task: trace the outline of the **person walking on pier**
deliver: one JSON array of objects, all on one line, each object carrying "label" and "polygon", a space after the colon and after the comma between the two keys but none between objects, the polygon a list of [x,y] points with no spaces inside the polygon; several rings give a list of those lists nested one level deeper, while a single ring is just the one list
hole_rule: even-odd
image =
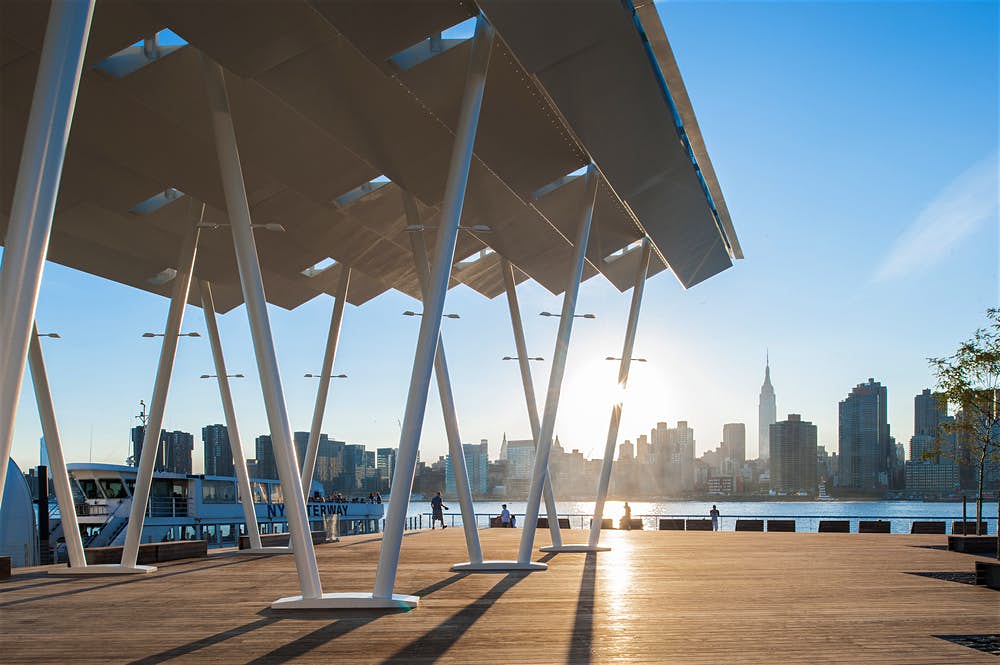
[{"label": "person walking on pier", "polygon": [[506,504],[502,504],[502,510],[500,514],[501,523],[503,528],[511,528],[511,516]]},{"label": "person walking on pier", "polygon": [[712,531],[719,531],[719,524],[720,512],[717,508],[717,506],[713,504],[710,514],[712,525]]},{"label": "person walking on pier", "polygon": [[432,515],[432,529],[436,528],[435,523],[439,520],[443,529],[447,528],[444,522],[443,515],[443,511],[449,508],[444,506],[440,491],[431,499]]}]

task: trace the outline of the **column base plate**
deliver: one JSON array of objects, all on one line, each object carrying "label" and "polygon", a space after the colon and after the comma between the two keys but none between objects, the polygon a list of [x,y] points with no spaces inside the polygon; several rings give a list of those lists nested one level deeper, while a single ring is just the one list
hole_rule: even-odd
[{"label": "column base plate", "polygon": [[394,594],[389,598],[375,598],[372,593],[352,592],[344,593],[327,593],[318,598],[304,598],[300,596],[287,597],[276,600],[271,604],[271,608],[277,610],[324,610],[347,609],[384,609],[388,610],[411,609],[416,608],[419,604],[419,597],[412,595]]},{"label": "column base plate", "polygon": [[148,574],[156,571],[158,567],[146,565],[124,566],[120,564],[96,564],[87,566],[59,569],[55,569],[48,571],[49,575],[57,576],[72,575],[70,576],[85,575],[91,575],[95,576],[104,575],[125,575]]},{"label": "column base plate", "polygon": [[451,571],[462,572],[480,572],[543,571],[549,567],[545,563],[535,562],[522,563],[513,560],[489,560],[481,562],[467,562],[455,564],[451,567]]}]

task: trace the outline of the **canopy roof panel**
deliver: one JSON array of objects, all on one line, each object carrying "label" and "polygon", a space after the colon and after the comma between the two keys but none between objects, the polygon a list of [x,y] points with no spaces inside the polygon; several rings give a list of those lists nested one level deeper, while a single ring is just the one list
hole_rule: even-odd
[{"label": "canopy roof panel", "polygon": [[[259,229],[256,234],[268,301],[290,309],[322,293],[334,294],[344,265],[355,269],[349,300],[357,305],[389,289],[419,296],[402,199],[405,190],[414,196],[431,247],[439,213],[470,46],[468,42],[435,48],[435,36],[479,11],[469,2],[264,1],[237,5],[207,1],[123,0],[98,2],[60,190],[49,255],[52,260],[152,292],[166,294],[182,238],[192,225],[191,201],[206,203],[196,276],[213,282],[220,312],[242,302],[215,152],[199,50],[224,66],[254,223],[282,225],[284,232]],[[484,0],[479,4],[500,34],[491,61],[462,223],[491,230],[460,233],[451,285],[466,284],[489,298],[503,292],[499,255],[512,261],[518,281],[533,279],[554,293],[563,292],[583,199],[582,179],[573,176],[593,158],[601,177],[584,277],[602,274],[621,290],[631,287],[637,254],[630,248],[647,233],[657,254],[651,272],[669,268],[688,287],[729,266],[740,250],[684,89],[655,11],[641,7],[638,20],[619,1],[506,3]],[[5,228],[47,14],[45,3],[2,3],[0,13],[0,223]],[[123,76],[115,76],[96,64],[167,27],[185,41]],[[690,138],[691,154],[678,140],[673,110],[656,75],[661,67]],[[426,42],[427,54],[403,68],[393,56]],[[651,25],[653,57],[646,50],[643,25]]]}]

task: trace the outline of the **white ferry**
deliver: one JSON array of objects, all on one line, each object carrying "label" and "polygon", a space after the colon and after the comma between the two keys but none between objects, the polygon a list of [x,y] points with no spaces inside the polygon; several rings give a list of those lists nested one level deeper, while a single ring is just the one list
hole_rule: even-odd
[{"label": "white ferry", "polygon": [[[154,475],[141,542],[159,542],[172,540],[203,539],[209,541],[209,547],[237,546],[239,535],[246,533],[242,507],[238,501],[236,478],[159,472]],[[68,465],[77,516],[85,547],[115,546],[124,544],[137,468],[111,464],[77,463]],[[322,485],[313,482],[307,509],[312,530],[327,530],[340,535],[377,532],[380,528],[385,505],[360,498],[344,501],[321,500]],[[282,488],[277,480],[251,479],[251,488],[261,534],[288,532]],[[50,525],[50,542],[57,554],[64,549],[61,522],[55,515]]]}]

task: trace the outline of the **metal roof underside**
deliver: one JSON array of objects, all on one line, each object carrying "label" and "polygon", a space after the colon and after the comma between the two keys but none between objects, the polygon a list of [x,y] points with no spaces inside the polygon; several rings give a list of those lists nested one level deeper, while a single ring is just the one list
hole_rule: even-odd
[{"label": "metal roof underside", "polygon": [[[343,265],[354,269],[349,301],[358,305],[389,289],[419,296],[402,201],[403,187],[417,198],[422,224],[437,225],[470,46],[468,41],[403,71],[388,58],[474,15],[478,8],[467,2],[273,1],[242,3],[106,0],[97,3],[64,170],[49,251],[49,260],[165,296],[171,284],[149,281],[176,262],[183,236],[192,225],[192,199],[206,202],[205,223],[227,224],[199,52],[203,51],[224,66],[253,221],[280,224],[287,232],[256,231],[268,302],[290,309],[336,288]],[[690,286],[732,265],[705,196],[673,128],[673,116],[660,95],[629,12],[618,0],[571,3],[505,3],[488,0],[479,3],[497,30],[461,224],[490,226],[491,233],[460,233],[452,279],[492,298],[504,291],[498,264],[500,254],[515,264],[517,280],[533,279],[557,295],[564,290],[583,199],[583,178],[573,178],[535,200],[532,194],[595,160],[601,177],[584,278],[602,274],[621,291],[631,287],[639,255],[631,246],[648,232],[658,256],[649,273],[670,267],[684,287]],[[10,2],[0,6],[0,227],[6,227],[48,9],[46,3]],[[224,227],[202,231],[196,277],[212,281],[218,310],[228,311],[242,302],[230,232]],[[94,67],[95,63],[166,27],[190,43],[120,79]],[[129,212],[135,205],[171,187],[187,194],[149,215]],[[718,210],[726,210],[699,133],[695,151]],[[391,182],[342,205],[336,199],[384,174]],[[331,257],[338,263],[309,277],[302,272]],[[675,64],[670,75],[683,90]],[[665,45],[662,27],[652,35]]]}]

